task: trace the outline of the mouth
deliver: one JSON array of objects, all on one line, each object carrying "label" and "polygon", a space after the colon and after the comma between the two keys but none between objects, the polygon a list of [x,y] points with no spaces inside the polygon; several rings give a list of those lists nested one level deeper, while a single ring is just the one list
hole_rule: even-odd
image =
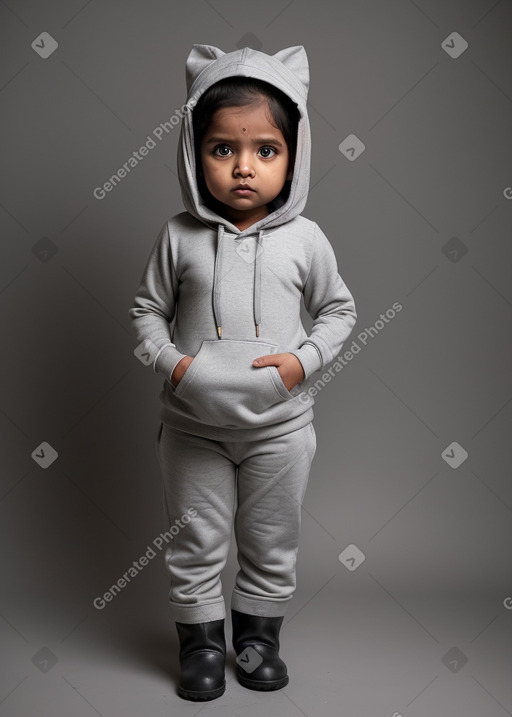
[{"label": "mouth", "polygon": [[239,185],[232,190],[232,191],[236,194],[240,196],[248,196],[255,192],[249,185]]}]

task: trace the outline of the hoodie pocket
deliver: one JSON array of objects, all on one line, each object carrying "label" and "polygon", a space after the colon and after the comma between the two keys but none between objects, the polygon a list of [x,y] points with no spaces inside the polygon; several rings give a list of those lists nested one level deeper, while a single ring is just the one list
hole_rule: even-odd
[{"label": "hoodie pocket", "polygon": [[199,350],[180,381],[174,389],[174,396],[184,404],[190,416],[204,423],[225,427],[244,428],[267,424],[271,408],[296,397],[285,387],[276,366],[254,367],[251,361],[262,355],[276,353],[277,345],[267,342],[220,339],[203,341]]},{"label": "hoodie pocket", "polygon": [[272,380],[278,393],[285,399],[293,398],[294,396],[286,387],[282,379],[276,366],[270,366],[266,368],[268,368],[270,373],[271,380]]}]

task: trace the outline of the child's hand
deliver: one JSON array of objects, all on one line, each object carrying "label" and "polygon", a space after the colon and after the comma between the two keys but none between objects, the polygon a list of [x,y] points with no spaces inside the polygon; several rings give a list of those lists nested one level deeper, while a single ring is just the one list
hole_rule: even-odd
[{"label": "child's hand", "polygon": [[285,386],[290,391],[296,385],[305,378],[303,367],[299,360],[294,354],[288,353],[274,354],[264,355],[254,360],[253,365],[257,367],[268,366],[276,366]]},{"label": "child's hand", "polygon": [[175,388],[183,376],[190,364],[193,361],[193,357],[186,355],[181,359],[175,367],[171,376],[171,382]]}]

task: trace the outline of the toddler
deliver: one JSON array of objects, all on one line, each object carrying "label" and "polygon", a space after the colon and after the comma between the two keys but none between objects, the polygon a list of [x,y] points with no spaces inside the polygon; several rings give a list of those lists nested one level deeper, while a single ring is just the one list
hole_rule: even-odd
[{"label": "toddler", "polygon": [[[357,318],[353,298],[339,274],[333,248],[317,224],[300,215],[308,196],[310,164],[310,133],[306,102],[309,83],[308,60],[303,46],[288,47],[271,56],[247,47],[227,54],[212,45],[194,45],[186,62],[187,100],[178,144],[178,173],[185,210],[166,221],[153,246],[129,317],[137,339],[149,348],[154,371],[164,378],[156,446],[164,487],[164,507],[167,526],[176,526],[164,559],[170,580],[169,598],[180,643],[179,657],[181,672],[177,693],[186,700],[212,700],[225,691],[226,644],[224,630],[226,611],[220,576],[225,565],[234,527],[239,568],[231,597],[232,643],[237,656],[237,679],[246,688],[264,691],[280,689],[288,683],[287,667],[279,655],[279,630],[296,586],[296,565],[302,504],[316,445],[312,396],[308,391],[313,375],[336,359]],[[300,318],[301,299],[314,322],[308,337]]]}]

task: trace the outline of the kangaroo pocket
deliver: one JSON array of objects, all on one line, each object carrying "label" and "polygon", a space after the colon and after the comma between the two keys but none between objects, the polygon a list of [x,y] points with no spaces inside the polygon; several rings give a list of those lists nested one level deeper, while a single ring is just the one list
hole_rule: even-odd
[{"label": "kangaroo pocket", "polygon": [[187,415],[201,422],[224,427],[243,428],[274,423],[290,417],[294,409],[288,404],[295,403],[295,397],[285,386],[276,366],[254,367],[251,361],[262,355],[276,353],[277,345],[265,342],[220,339],[203,341],[199,350],[180,381],[173,391],[173,395]]}]

